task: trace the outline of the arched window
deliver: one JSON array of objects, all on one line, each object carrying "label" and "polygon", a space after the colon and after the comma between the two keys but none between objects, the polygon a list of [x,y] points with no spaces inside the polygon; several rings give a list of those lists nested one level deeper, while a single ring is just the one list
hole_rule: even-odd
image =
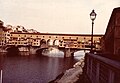
[{"label": "arched window", "polygon": [[53,45],[57,45],[58,47],[59,43],[59,40],[55,39],[57,40],[54,40]]},{"label": "arched window", "polygon": [[49,39],[47,42],[47,45],[53,45],[53,40]]}]

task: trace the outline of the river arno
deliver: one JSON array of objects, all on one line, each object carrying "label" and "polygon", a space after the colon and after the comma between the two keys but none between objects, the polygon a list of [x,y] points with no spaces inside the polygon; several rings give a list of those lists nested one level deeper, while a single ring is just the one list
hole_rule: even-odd
[{"label": "river arno", "polygon": [[52,80],[61,73],[73,66],[74,63],[78,61],[73,58],[70,58],[56,57],[41,56],[37,57],[35,56],[31,56],[33,57],[4,57],[2,62],[3,76],[3,83],[47,83]]}]

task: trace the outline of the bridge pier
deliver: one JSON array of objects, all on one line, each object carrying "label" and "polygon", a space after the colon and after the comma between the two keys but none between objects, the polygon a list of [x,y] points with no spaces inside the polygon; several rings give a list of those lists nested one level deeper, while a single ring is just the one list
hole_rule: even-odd
[{"label": "bridge pier", "polygon": [[37,48],[31,47],[30,46],[29,53],[31,55],[35,55],[36,53]]},{"label": "bridge pier", "polygon": [[81,49],[74,48],[70,48],[66,47],[68,48],[64,48],[60,49],[64,52],[64,57],[73,57],[75,52],[82,50],[84,50],[84,52],[87,52],[85,51],[89,49]]},{"label": "bridge pier", "polygon": [[64,57],[72,57],[73,55],[70,49],[71,48],[65,48],[64,53]]}]

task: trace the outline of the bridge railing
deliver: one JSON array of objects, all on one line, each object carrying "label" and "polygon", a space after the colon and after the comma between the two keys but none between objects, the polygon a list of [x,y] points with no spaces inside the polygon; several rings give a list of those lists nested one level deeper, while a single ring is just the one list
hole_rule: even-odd
[{"label": "bridge railing", "polygon": [[89,79],[89,82],[86,83],[120,83],[120,63],[119,61],[115,61],[101,56],[88,53],[87,53],[85,57],[85,62],[84,73],[85,77]]}]

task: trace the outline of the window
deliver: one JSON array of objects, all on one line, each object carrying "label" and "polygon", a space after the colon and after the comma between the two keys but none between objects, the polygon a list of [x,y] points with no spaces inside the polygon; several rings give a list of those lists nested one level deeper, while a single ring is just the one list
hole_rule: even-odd
[{"label": "window", "polygon": [[10,36],[10,34],[7,34],[7,36]]},{"label": "window", "polygon": [[26,44],[28,43],[23,43]]},{"label": "window", "polygon": [[75,38],[78,39],[78,37]]},{"label": "window", "polygon": [[78,41],[78,45],[79,44],[82,42]]}]

